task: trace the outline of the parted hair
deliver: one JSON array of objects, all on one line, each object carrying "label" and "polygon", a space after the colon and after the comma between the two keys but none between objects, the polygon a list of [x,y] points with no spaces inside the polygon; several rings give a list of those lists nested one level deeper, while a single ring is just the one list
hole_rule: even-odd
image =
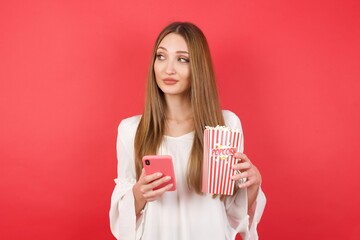
[{"label": "parted hair", "polygon": [[189,96],[191,103],[193,115],[194,129],[194,137],[190,157],[187,168],[187,182],[189,189],[194,190],[201,195],[202,172],[203,152],[203,137],[205,126],[211,126],[224,125],[224,120],[220,106],[213,65],[207,40],[202,31],[194,24],[187,22],[173,22],[164,28],[160,33],[157,38],[153,49],[147,82],[144,110],[136,132],[134,144],[136,176],[138,181],[141,174],[142,168],[142,158],[144,155],[157,154],[164,136],[166,116],[166,104],[164,94],[157,85],[154,70],[154,64],[158,47],[164,37],[171,33],[177,34],[183,37],[187,45],[189,53],[189,63],[191,75]]}]

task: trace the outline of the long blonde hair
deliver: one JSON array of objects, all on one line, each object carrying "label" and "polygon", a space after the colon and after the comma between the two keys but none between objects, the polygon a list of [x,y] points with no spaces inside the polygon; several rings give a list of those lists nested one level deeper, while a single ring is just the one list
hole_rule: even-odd
[{"label": "long blonde hair", "polygon": [[165,127],[165,114],[166,104],[164,94],[157,86],[154,71],[154,64],[156,57],[156,51],[162,39],[170,33],[176,33],[183,37],[188,47],[190,64],[191,80],[190,93],[189,95],[194,115],[194,138],[187,170],[187,181],[189,189],[192,189],[201,194],[203,152],[203,137],[205,126],[225,125],[221,110],[218,95],[214,71],[209,48],[206,38],[201,30],[193,24],[188,22],[174,22],[164,28],[157,38],[153,51],[148,77],[144,111],[137,130],[135,138],[135,166],[137,179],[139,179],[143,167],[141,160],[144,155],[152,154],[156,154],[160,146],[163,139]]}]

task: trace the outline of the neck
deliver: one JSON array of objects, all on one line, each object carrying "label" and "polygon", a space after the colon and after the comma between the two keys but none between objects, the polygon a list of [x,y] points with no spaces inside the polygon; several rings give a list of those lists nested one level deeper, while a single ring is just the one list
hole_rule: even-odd
[{"label": "neck", "polygon": [[181,136],[190,132],[194,130],[193,117],[193,113],[190,100],[188,97],[184,97],[172,95],[173,96],[166,96],[166,101],[167,105],[166,112],[165,135],[174,137]]},{"label": "neck", "polygon": [[172,120],[180,122],[183,121],[193,118],[193,114],[191,105],[190,100],[188,97],[174,96],[166,96],[167,109],[166,110],[166,117],[168,120]]}]

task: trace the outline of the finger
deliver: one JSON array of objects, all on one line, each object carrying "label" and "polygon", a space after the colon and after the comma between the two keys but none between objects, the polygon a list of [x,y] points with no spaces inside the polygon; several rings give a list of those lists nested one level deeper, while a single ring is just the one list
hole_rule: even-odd
[{"label": "finger", "polygon": [[231,176],[231,178],[233,181],[237,181],[238,182],[243,180],[241,179],[245,179],[238,174]]},{"label": "finger", "polygon": [[145,193],[144,196],[147,200],[148,201],[153,201],[159,199],[166,191],[170,190],[173,186],[173,184],[169,184],[159,189],[151,191]]},{"label": "finger", "polygon": [[242,181],[243,182],[239,182],[239,187],[242,188],[247,187],[251,187],[253,185],[260,185],[261,181],[261,175],[257,174],[257,171],[253,168],[252,170],[245,172],[247,173],[241,176],[246,176],[246,178],[242,178],[242,179],[246,179],[246,182]]},{"label": "finger", "polygon": [[231,177],[233,181],[237,181],[236,182],[240,187],[240,185],[245,183],[245,182],[249,181],[250,178],[249,178],[247,173],[243,173],[245,174],[238,174]]},{"label": "finger", "polygon": [[240,152],[236,152],[238,153],[235,153],[235,158],[240,159],[244,162],[246,161],[250,161],[250,160],[247,156],[246,154]]},{"label": "finger", "polygon": [[[162,184],[167,182],[170,181],[171,177],[170,176],[166,176],[159,179],[156,178],[155,180],[145,183],[141,186],[140,190],[143,194],[144,195],[145,193],[153,191],[153,189],[161,185]],[[149,177],[151,176],[150,174]],[[156,176],[158,176],[157,174]]]},{"label": "finger", "polygon": [[150,175],[145,175],[143,178],[144,182],[143,180],[144,184],[147,184],[156,180],[163,176],[163,174],[159,172],[155,173],[154,173]]},{"label": "finger", "polygon": [[232,167],[233,169],[243,171],[251,168],[252,166],[251,162],[247,161],[248,162],[241,162],[233,165]]},{"label": "finger", "polygon": [[166,176],[164,177],[163,177],[150,183],[148,186],[152,189],[153,189],[171,180],[171,177],[170,176]]},{"label": "finger", "polygon": [[144,178],[146,175],[145,170],[143,167],[142,170],[141,174],[139,178],[140,179]]},{"label": "finger", "polygon": [[247,180],[242,182],[238,184],[239,188],[247,188],[254,184],[254,180],[252,179],[247,179]]},{"label": "finger", "polygon": [[231,175],[231,179],[236,180],[240,180],[245,178],[249,178],[254,174],[249,173],[251,172],[246,171],[244,172],[239,172],[236,174],[232,176]]}]

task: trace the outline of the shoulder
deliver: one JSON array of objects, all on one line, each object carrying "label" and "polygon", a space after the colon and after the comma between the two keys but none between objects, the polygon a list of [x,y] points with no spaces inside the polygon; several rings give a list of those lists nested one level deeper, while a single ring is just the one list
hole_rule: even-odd
[{"label": "shoulder", "polygon": [[240,118],[233,112],[229,110],[222,110],[223,118],[224,116],[225,125],[230,128],[242,128]]},{"label": "shoulder", "polygon": [[121,134],[125,133],[129,133],[130,134],[134,132],[134,134],[139,124],[141,117],[141,115],[137,115],[127,118],[123,119],[120,123],[118,127],[118,132],[122,133]]}]

